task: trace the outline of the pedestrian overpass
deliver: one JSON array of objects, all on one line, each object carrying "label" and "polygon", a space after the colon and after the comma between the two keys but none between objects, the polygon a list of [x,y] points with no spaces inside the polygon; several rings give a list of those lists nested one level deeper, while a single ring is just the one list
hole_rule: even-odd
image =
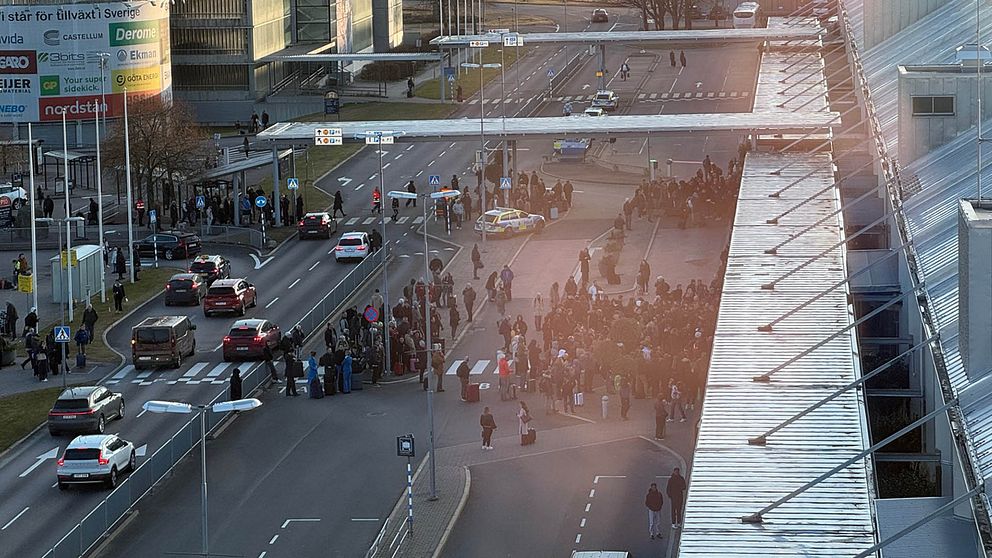
[{"label": "pedestrian overpass", "polygon": [[501,42],[501,36],[514,36],[521,46],[535,44],[596,45],[632,43],[656,46],[683,45],[699,46],[734,43],[759,43],[769,41],[817,41],[825,30],[819,26],[815,19],[810,19],[810,24],[795,25],[787,27],[735,29],[731,28],[692,30],[567,32],[517,33],[499,33],[441,36],[431,40],[430,44],[442,49],[477,47],[480,42]]}]

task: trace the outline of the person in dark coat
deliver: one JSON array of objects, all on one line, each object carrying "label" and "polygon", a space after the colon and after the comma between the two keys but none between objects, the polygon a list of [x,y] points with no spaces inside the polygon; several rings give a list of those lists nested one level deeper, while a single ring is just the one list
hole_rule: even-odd
[{"label": "person in dark coat", "polygon": [[493,415],[492,415],[489,407],[485,407],[481,416],[480,417],[480,425],[482,429],[482,448],[485,450],[493,450],[491,441],[493,433],[497,427]]},{"label": "person in dark coat", "polygon": [[55,203],[54,205],[54,199],[46,195],[43,201],[43,209],[44,217],[49,218],[53,217]]},{"label": "person in dark coat", "polygon": [[242,382],[241,373],[239,368],[234,368],[230,381],[229,398],[232,402],[243,398],[242,391]]},{"label": "person in dark coat", "polygon": [[298,195],[296,198],[296,219],[301,220],[305,214],[304,207],[304,201],[302,196]]},{"label": "person in dark coat", "polygon": [[673,529],[681,527],[681,520],[684,504],[684,493],[686,489],[686,484],[684,479],[680,473],[680,468],[676,467],[673,471],[666,486],[666,492],[672,505],[671,511],[672,525]]},{"label": "person in dark coat", "polygon": [[141,266],[141,260],[139,251],[137,246],[135,246],[132,255],[132,264],[134,276],[134,281],[139,281],[139,274]]},{"label": "person in dark coat", "polygon": [[38,326],[38,319],[37,312],[35,307],[31,307],[29,313],[25,316],[24,321],[24,332],[31,330],[36,331]]},{"label": "person in dark coat", "polygon": [[456,302],[456,297],[452,295],[450,298],[449,317],[450,334],[453,340],[455,337],[456,331],[460,323],[460,316]]},{"label": "person in dark coat", "polygon": [[650,487],[645,498],[645,505],[648,509],[649,529],[650,539],[661,538],[662,536],[660,528],[661,518],[661,511],[663,507],[663,497],[658,488],[656,483],[651,483]]},{"label": "person in dark coat", "polygon": [[478,248],[478,244],[475,244],[472,250],[471,257],[473,265],[473,279],[478,280],[478,270],[484,268],[483,264],[481,260],[481,255]]},{"label": "person in dark coat", "polygon": [[4,333],[14,339],[17,335],[17,324],[18,316],[16,308],[9,300],[6,306],[5,317],[6,317]]},{"label": "person in dark coat", "polygon": [[269,373],[271,382],[275,383],[278,382],[278,374],[274,365],[273,358],[273,354],[271,348],[266,345],[263,351],[263,362]]},{"label": "person in dark coat", "polygon": [[[459,378],[461,386],[461,401],[467,401],[467,392],[470,376],[470,368],[468,364],[469,360],[467,356],[465,358],[456,370],[456,376]],[[488,411],[488,406],[485,410]],[[486,445],[484,441],[484,448]]]},{"label": "person in dark coat", "polygon": [[684,51],[680,51],[680,56],[679,54],[680,61],[682,68],[686,68],[686,57]]},{"label": "person in dark coat", "polygon": [[336,217],[339,210],[341,212],[342,216],[347,217],[343,210],[343,198],[340,189],[334,193],[333,210],[332,217]]},{"label": "person in dark coat", "polygon": [[333,349],[336,345],[337,341],[337,335],[336,331],[333,326],[332,322],[328,322],[325,329],[324,334],[325,347],[329,349]]},{"label": "person in dark coat", "polygon": [[114,272],[118,274],[118,279],[122,280],[127,273],[127,266],[125,257],[122,249],[118,249],[115,261],[115,270]]},{"label": "person in dark coat", "polygon": [[320,358],[318,363],[324,370],[324,379],[325,393],[332,396],[336,394],[338,382],[336,362],[332,347],[328,346],[327,350]]},{"label": "person in dark coat", "polygon": [[98,320],[99,316],[91,303],[87,303],[86,307],[83,313],[82,322],[83,327],[88,331],[91,341],[93,340],[95,332],[95,324]]},{"label": "person in dark coat", "polygon": [[463,299],[467,314],[467,321],[472,322],[474,315],[474,307],[476,299],[476,293],[471,284],[467,284],[465,288],[462,292]]},{"label": "person in dark coat", "polygon": [[286,396],[298,396],[295,382],[296,378],[294,362],[295,360],[292,353],[286,353],[285,358],[285,376],[287,384],[286,391]]},{"label": "person in dark coat", "polygon": [[119,312],[123,312],[123,303],[126,299],[126,293],[123,284],[121,284],[120,280],[116,280],[112,290],[113,294],[114,301],[115,311]]}]

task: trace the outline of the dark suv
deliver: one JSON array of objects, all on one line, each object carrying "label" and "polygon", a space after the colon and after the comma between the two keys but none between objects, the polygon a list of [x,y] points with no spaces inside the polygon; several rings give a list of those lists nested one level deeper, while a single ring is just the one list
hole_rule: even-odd
[{"label": "dark suv", "polygon": [[255,287],[245,279],[222,279],[211,285],[203,302],[203,311],[206,318],[217,312],[234,312],[242,316],[245,315],[246,308],[255,306],[257,302],[257,296]]},{"label": "dark suv", "polygon": [[204,276],[208,284],[212,284],[216,279],[226,279],[231,277],[231,269],[230,262],[221,256],[213,255],[200,255],[190,264],[189,272],[200,274]]},{"label": "dark suv", "polygon": [[227,336],[223,340],[223,358],[224,362],[236,359],[246,359],[263,358],[267,346],[272,352],[276,349],[281,338],[280,328],[276,324],[263,319],[243,319],[235,322]]},{"label": "dark suv", "polygon": [[115,418],[124,418],[125,410],[123,394],[113,392],[102,386],[69,387],[60,394],[48,416],[48,427],[51,435],[55,436],[62,432],[83,432],[103,434],[108,420]]},{"label": "dark suv", "polygon": [[307,213],[299,223],[298,227],[300,240],[313,237],[322,237],[330,240],[332,235],[337,229],[337,222],[327,212],[314,212],[312,213]]},{"label": "dark suv", "polygon": [[206,294],[207,286],[203,275],[196,273],[180,273],[172,276],[165,286],[165,304],[168,306],[174,304],[186,304],[199,305]]},{"label": "dark suv", "polygon": [[201,251],[201,242],[199,237],[193,234],[176,231],[166,231],[150,235],[139,241],[135,241],[135,246],[141,257],[151,258],[155,256],[156,250],[160,256],[168,260],[194,256]]}]

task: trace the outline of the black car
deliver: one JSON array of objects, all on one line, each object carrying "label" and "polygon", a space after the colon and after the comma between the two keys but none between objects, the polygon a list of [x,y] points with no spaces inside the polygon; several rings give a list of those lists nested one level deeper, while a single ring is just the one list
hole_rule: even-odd
[{"label": "black car", "polygon": [[165,286],[165,305],[180,304],[186,304],[199,305],[206,294],[207,290],[207,283],[203,275],[196,273],[180,273],[172,276]]},{"label": "black car", "polygon": [[60,394],[48,416],[48,427],[51,435],[55,436],[62,432],[83,432],[103,434],[108,420],[116,418],[124,419],[125,407],[123,394],[112,392],[103,386],[84,386],[66,389]]},{"label": "black car", "polygon": [[193,234],[176,231],[166,231],[150,235],[139,241],[135,242],[135,246],[141,257],[150,258],[154,257],[157,249],[158,255],[168,260],[194,256],[201,251],[201,242],[199,237]]},{"label": "black car", "polygon": [[327,212],[312,212],[305,215],[300,221],[298,227],[300,240],[313,237],[323,237],[329,240],[333,233],[337,232],[337,222]]},{"label": "black car", "polygon": [[189,272],[200,274],[204,276],[208,284],[212,284],[216,279],[227,279],[231,277],[231,268],[230,263],[225,257],[214,255],[200,255],[190,264]]}]

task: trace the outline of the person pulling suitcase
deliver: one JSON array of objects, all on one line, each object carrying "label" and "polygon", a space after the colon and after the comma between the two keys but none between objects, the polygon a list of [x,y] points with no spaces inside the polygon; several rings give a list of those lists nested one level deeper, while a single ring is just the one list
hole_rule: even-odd
[{"label": "person pulling suitcase", "polygon": [[465,358],[456,370],[456,376],[459,378],[461,386],[461,401],[467,401],[470,371],[469,362],[467,355]]}]

